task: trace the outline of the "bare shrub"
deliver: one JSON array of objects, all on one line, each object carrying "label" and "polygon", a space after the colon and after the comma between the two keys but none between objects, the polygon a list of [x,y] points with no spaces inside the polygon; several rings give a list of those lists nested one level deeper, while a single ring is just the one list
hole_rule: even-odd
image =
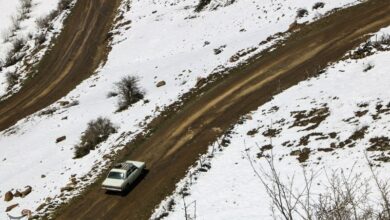
[{"label": "bare shrub", "polygon": [[6,67],[11,66],[15,64],[24,57],[25,53],[20,53],[23,48],[26,44],[26,39],[24,38],[18,38],[13,41],[12,42],[12,49],[9,51],[8,52],[4,61],[4,67]]},{"label": "bare shrub", "polygon": [[46,34],[42,32],[40,32],[40,33],[36,35],[35,39],[35,43],[39,45],[44,43],[46,40]]},{"label": "bare shrub", "polygon": [[87,128],[84,133],[81,137],[81,141],[80,142],[75,148],[75,154],[74,158],[81,158],[88,154],[89,154],[90,151],[95,149],[97,145],[104,141],[112,134],[116,132],[116,129],[112,123],[108,118],[99,117],[98,119],[89,122]]},{"label": "bare shrub", "polygon": [[386,45],[390,45],[390,34],[385,34],[383,35],[379,38],[377,42],[379,42],[381,44]]},{"label": "bare shrub", "polygon": [[12,53],[10,52],[9,51],[5,58],[3,66],[6,67],[12,66],[13,65],[17,63],[18,61],[17,57]]},{"label": "bare shrub", "polygon": [[32,4],[32,0],[20,0],[20,7],[18,9],[18,13],[21,20],[27,19],[29,18],[29,14],[31,11]]},{"label": "bare shrub", "polygon": [[12,16],[11,17],[12,27],[12,31],[15,32],[19,30],[20,30],[21,26],[20,25],[21,21],[21,17],[14,15]]},{"label": "bare shrub", "polygon": [[315,10],[321,8],[322,8],[326,5],[325,4],[324,2],[318,2],[314,4],[312,8]]},{"label": "bare shrub", "polygon": [[10,42],[12,37],[14,36],[14,34],[12,28],[10,28],[2,30],[1,35],[1,37],[4,43]]},{"label": "bare shrub", "polygon": [[50,20],[51,22],[50,16],[43,16],[45,17],[41,17],[39,18],[35,21],[38,27],[38,28],[43,29],[49,28],[50,26]]},{"label": "bare shrub", "polygon": [[20,0],[21,6],[21,8],[27,9],[31,9],[32,5],[32,0]]},{"label": "bare shrub", "polygon": [[7,72],[5,76],[6,76],[6,81],[9,89],[16,85],[17,84],[19,79],[19,75],[15,72]]},{"label": "bare shrub", "polygon": [[138,78],[133,76],[126,76],[121,79],[117,84],[116,82],[116,88],[119,99],[118,106],[120,111],[127,109],[128,107],[142,99],[143,99],[144,95],[144,92],[139,88],[138,83]]},{"label": "bare shrub", "polygon": [[13,47],[12,52],[15,53],[20,52],[26,44],[26,42],[27,42],[25,38],[21,37],[20,38],[16,38],[12,43],[12,49]]},{"label": "bare shrub", "polygon": [[71,4],[73,0],[60,0],[58,4],[57,10],[58,9],[60,11],[62,11],[70,8],[70,4]]},{"label": "bare shrub", "polygon": [[211,0],[199,0],[199,1],[195,9],[195,12],[199,12],[203,10],[206,6],[210,4]]},{"label": "bare shrub", "polygon": [[[303,167],[303,185],[297,191],[296,186],[295,177],[289,178],[282,178],[280,174],[276,169],[274,163],[274,158],[272,154],[265,157],[267,167],[255,167],[253,160],[247,151],[247,157],[254,172],[256,177],[260,180],[265,189],[268,196],[271,200],[272,211],[275,219],[280,219],[291,220],[295,219],[312,220],[381,220],[390,219],[390,185],[388,181],[383,181],[379,180],[379,175],[374,170],[373,166],[366,157],[372,174],[370,179],[365,179],[361,177],[361,173],[354,172],[355,164],[347,173],[343,169],[333,170],[329,173],[325,170],[326,177],[325,186],[325,190],[320,194],[315,194],[311,188],[319,172],[307,172]],[[371,190],[376,189],[382,197],[377,200],[370,200]],[[370,180],[375,183],[374,189],[370,184]]]},{"label": "bare shrub", "polygon": [[308,10],[303,8],[301,8],[297,10],[297,18],[301,18],[307,16],[308,14]]}]

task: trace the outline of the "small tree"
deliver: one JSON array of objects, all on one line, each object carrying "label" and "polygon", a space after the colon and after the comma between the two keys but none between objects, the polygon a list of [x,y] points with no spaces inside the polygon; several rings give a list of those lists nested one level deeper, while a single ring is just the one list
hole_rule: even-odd
[{"label": "small tree", "polygon": [[195,9],[195,12],[199,12],[203,10],[206,6],[210,4],[211,0],[199,0],[198,4]]},{"label": "small tree", "polygon": [[127,109],[128,107],[142,99],[143,99],[144,95],[144,92],[139,88],[138,83],[138,78],[133,76],[127,76],[122,78],[119,82],[114,85],[116,85],[117,93],[119,97],[119,103],[118,101],[119,111],[121,111]]},{"label": "small tree", "polygon": [[301,8],[297,10],[297,18],[301,18],[307,16],[308,14],[308,10],[303,8]]},{"label": "small tree", "polygon": [[322,8],[326,5],[325,4],[324,2],[318,2],[314,4],[313,7],[314,10],[321,8]]},{"label": "small tree", "polygon": [[97,145],[106,140],[111,134],[116,132],[116,129],[112,123],[108,118],[99,117],[98,119],[89,122],[86,130],[82,136],[81,135],[81,140],[79,145],[76,146],[75,157],[73,158],[81,158],[88,154],[89,154],[90,151],[95,149]]},{"label": "small tree", "polygon": [[12,87],[18,83],[19,76],[18,75],[16,72],[7,72],[6,75],[6,81],[8,85],[8,89],[12,88]]}]

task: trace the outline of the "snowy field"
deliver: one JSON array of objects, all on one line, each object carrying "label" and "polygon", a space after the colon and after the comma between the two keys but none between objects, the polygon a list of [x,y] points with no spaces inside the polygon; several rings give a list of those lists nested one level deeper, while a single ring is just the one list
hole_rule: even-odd
[{"label": "snowy field", "polygon": [[[205,172],[199,172],[200,164],[190,169],[188,175],[179,184],[174,194],[166,199],[155,212],[154,218],[164,213],[170,213],[165,219],[184,219],[184,200],[187,207],[187,212],[192,218],[195,214],[195,201],[196,203],[196,219],[269,219],[273,219],[271,202],[262,183],[253,170],[250,162],[251,160],[256,170],[262,174],[269,174],[269,168],[264,157],[273,155],[276,169],[286,184],[295,176],[295,183],[293,189],[299,191],[305,186],[302,168],[303,163],[307,173],[315,172],[317,176],[313,183],[313,190],[319,193],[328,185],[327,178],[334,171],[356,174],[361,174],[362,181],[367,178],[370,185],[374,184],[366,158],[365,151],[373,164],[381,164],[376,170],[381,178],[389,178],[389,164],[380,161],[387,161],[388,155],[385,150],[390,146],[390,142],[387,137],[390,131],[390,94],[389,90],[390,70],[388,63],[390,59],[390,52],[377,52],[371,56],[357,60],[348,59],[337,63],[327,68],[326,72],[315,78],[302,82],[278,95],[271,101],[245,117],[244,123],[233,128],[229,144],[225,147],[220,147],[221,140],[211,146],[207,155],[202,156],[200,160]],[[373,193],[370,197],[374,202],[380,198],[373,186]],[[381,30],[377,35],[390,34],[390,27]],[[188,194],[183,201],[182,194]],[[309,150],[308,157],[304,156]],[[207,157],[213,155],[212,160]]]},{"label": "snowy field", "polygon": [[[114,31],[115,35],[112,50],[105,65],[100,68],[95,75],[81,84],[73,91],[61,100],[45,109],[20,121],[14,126],[0,134],[0,210],[5,210],[8,206],[18,203],[18,207],[9,212],[14,215],[19,215],[21,209],[27,208],[34,211],[42,204],[56,206],[78,193],[99,174],[99,170],[106,165],[104,157],[120,149],[138,133],[142,131],[145,124],[152,119],[146,116],[155,116],[166,106],[177,100],[181,95],[194,87],[199,77],[207,77],[215,68],[233,66],[269,46],[270,44],[259,46],[260,42],[277,33],[286,31],[296,18],[297,8],[306,8],[309,14],[298,22],[310,21],[333,9],[358,2],[354,0],[333,1],[326,0],[324,8],[313,10],[312,6],[318,1],[269,0],[258,2],[250,0],[241,0],[223,8],[224,1],[213,1],[213,5],[223,5],[216,10],[206,9],[198,13],[194,12],[197,2],[193,0],[179,1],[133,0],[129,12],[123,4],[122,11],[124,18]],[[79,143],[80,137],[88,122],[101,116],[108,117],[117,127],[118,132],[89,154],[81,159],[73,159],[75,145]],[[139,84],[145,92],[145,101],[140,101],[127,110],[117,113],[117,98],[106,95],[114,90],[114,84],[127,75],[139,77]],[[32,192],[24,198],[15,198],[9,202],[3,202],[4,194],[8,191],[22,190],[27,186],[32,186]],[[256,48],[252,53],[233,63],[230,58],[239,51],[248,48]],[[56,139],[63,136],[67,137],[64,141],[56,144]],[[165,81],[166,86],[156,87],[157,82]],[[78,190],[60,190],[67,185]],[[241,156],[239,146],[226,149],[238,151]],[[0,219],[5,218],[5,213],[0,212]],[[236,156],[226,151],[226,155]]]}]

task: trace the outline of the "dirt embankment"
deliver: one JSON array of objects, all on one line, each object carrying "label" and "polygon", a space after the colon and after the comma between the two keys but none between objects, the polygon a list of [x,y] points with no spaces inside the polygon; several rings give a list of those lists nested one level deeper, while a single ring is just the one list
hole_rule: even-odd
[{"label": "dirt embankment", "polygon": [[388,0],[372,0],[367,2],[335,13],[327,17],[302,28],[299,32],[295,33],[284,42],[286,44],[270,52],[246,66],[234,71],[227,77],[222,80],[215,82],[200,94],[194,95],[191,100],[170,116],[160,121],[158,126],[150,137],[139,140],[127,146],[123,153],[125,158],[146,161],[150,171],[142,181],[125,196],[105,194],[100,188],[99,183],[95,184],[88,192],[60,211],[59,219],[129,219],[133,220],[148,219],[154,207],[167,195],[173,191],[175,185],[184,175],[188,167],[194,163],[200,154],[205,152],[208,146],[212,142],[233,124],[243,115],[257,108],[270,99],[272,95],[297,83],[307,78],[308,74],[316,73],[320,68],[338,60],[347,52],[366,40],[368,33],[376,32],[382,27],[390,25],[390,5]]},{"label": "dirt embankment", "polygon": [[105,59],[108,49],[109,38],[108,34],[114,21],[115,16],[121,0],[78,0],[71,13],[65,21],[63,30],[55,41],[55,43],[45,55],[36,68],[37,75],[27,81],[22,89],[11,97],[0,103],[0,130],[6,129],[21,119],[48,106],[65,95],[73,89],[83,80],[89,77],[95,70],[100,62]]}]

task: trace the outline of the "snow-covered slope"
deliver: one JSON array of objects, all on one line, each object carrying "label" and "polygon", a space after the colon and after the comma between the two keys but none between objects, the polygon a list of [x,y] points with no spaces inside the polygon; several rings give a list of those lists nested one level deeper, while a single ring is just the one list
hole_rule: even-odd
[{"label": "snow-covered slope", "polygon": [[[388,138],[390,130],[390,93],[388,89],[390,80],[390,68],[388,64],[390,57],[390,51],[377,52],[374,48],[375,54],[359,60],[349,59],[339,62],[327,68],[326,72],[315,78],[302,82],[274,97],[274,99],[245,117],[244,123],[234,127],[228,138],[228,144],[221,146],[221,140],[211,146],[208,154],[201,157],[197,166],[191,169],[187,177],[181,181],[175,193],[164,201],[156,211],[154,218],[169,212],[169,216],[163,219],[184,219],[184,200],[186,204],[188,214],[193,217],[196,211],[196,219],[274,219],[270,200],[262,183],[253,170],[249,161],[251,159],[256,169],[267,169],[266,157],[273,154],[275,166],[285,184],[295,176],[294,188],[301,189],[305,186],[302,170],[303,163],[308,173],[314,171],[317,175],[312,189],[321,192],[327,184],[327,176],[332,170],[343,169],[347,173],[360,174],[369,179],[368,184],[374,184],[365,155],[366,151],[372,163],[381,165],[377,168],[380,178],[388,178],[389,164],[381,161],[389,161],[388,153],[381,151],[389,149],[390,143]],[[372,40],[379,39],[383,34],[390,39],[390,27],[382,30]],[[374,202],[380,198],[373,186]],[[390,43],[383,47],[390,50]]]},{"label": "snow-covered slope", "polygon": [[[164,106],[169,105],[194,86],[200,77],[205,77],[218,68],[233,66],[269,46],[273,42],[260,46],[260,42],[277,33],[286,31],[296,18],[297,8],[307,8],[310,14],[299,22],[310,20],[334,8],[358,2],[354,0],[333,1],[326,0],[324,8],[313,10],[312,6],[318,1],[269,0],[258,2],[250,0],[239,0],[228,6],[212,10],[208,8],[198,13],[194,11],[198,2],[193,0],[179,1],[133,0],[129,12],[124,1],[122,8],[123,18],[113,32],[115,36],[112,50],[105,65],[100,68],[95,75],[81,84],[63,99],[44,110],[28,117],[6,131],[0,133],[0,200],[8,190],[22,189],[28,185],[32,186],[33,192],[25,198],[16,198],[10,202],[0,201],[0,211],[15,203],[19,203],[19,207],[13,209],[11,213],[17,213],[25,207],[34,211],[41,203],[56,205],[77,194],[83,187],[94,179],[106,162],[104,156],[111,154],[119,149],[141,131],[148,121],[147,116],[156,116]],[[117,127],[118,132],[82,159],[73,159],[75,145],[79,143],[80,137],[88,122],[101,116],[108,117]],[[145,101],[140,101],[127,110],[116,113],[118,100],[114,97],[108,98],[107,94],[114,90],[114,84],[127,75],[139,77],[139,85],[146,91]],[[253,47],[252,53],[232,62],[231,57],[241,50]],[[68,184],[76,186],[78,190],[65,191],[60,189]],[[159,81],[166,81],[166,86],[155,87]],[[56,139],[63,136],[67,138],[63,141],[56,144]],[[4,217],[4,213],[0,213],[0,218]]]}]

